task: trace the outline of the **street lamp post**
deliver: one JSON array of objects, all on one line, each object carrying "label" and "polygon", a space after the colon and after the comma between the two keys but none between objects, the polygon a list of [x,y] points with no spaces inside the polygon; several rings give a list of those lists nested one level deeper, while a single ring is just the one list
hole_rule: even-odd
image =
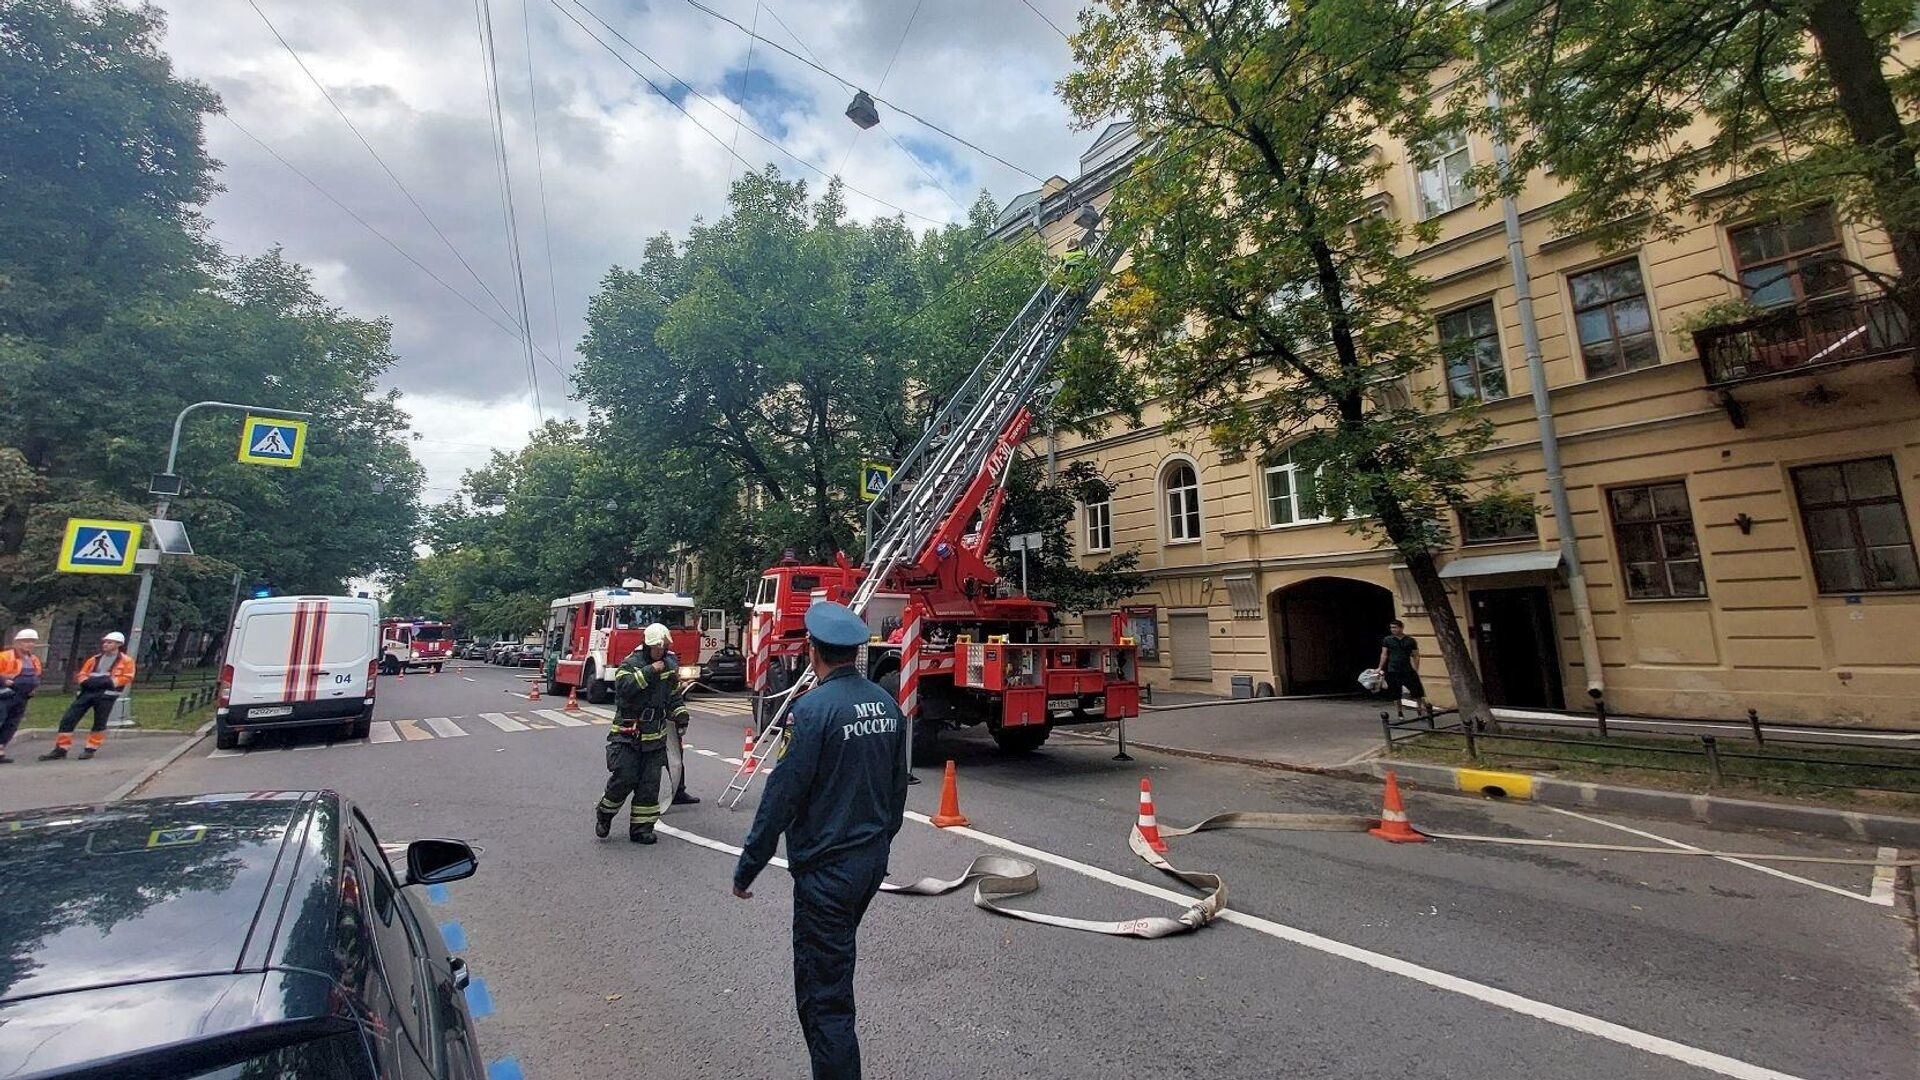
[{"label": "street lamp post", "polygon": [[[189,414],[203,408],[236,410],[247,414],[302,419],[312,419],[312,412],[258,407],[234,403],[208,400],[190,404],[179,412],[174,423],[164,472],[155,477],[149,491],[158,495],[155,511],[155,519],[166,520],[171,496],[180,490],[175,472],[178,449],[184,422]],[[140,663],[145,623],[153,589],[154,567],[148,566],[139,571],[141,579],[126,650],[136,664]],[[123,694],[118,700],[110,725],[119,727],[132,726],[131,696]]]}]

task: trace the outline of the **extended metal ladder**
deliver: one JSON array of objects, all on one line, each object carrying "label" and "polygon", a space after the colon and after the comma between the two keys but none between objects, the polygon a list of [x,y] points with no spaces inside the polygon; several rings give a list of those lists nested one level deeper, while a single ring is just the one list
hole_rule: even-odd
[{"label": "extended metal ladder", "polygon": [[[1119,247],[1095,219],[1086,225],[1078,266],[1066,267],[1044,281],[969,374],[895,470],[891,479],[867,510],[866,575],[847,606],[859,615],[896,568],[920,555],[981,470],[993,446],[1021,408],[1031,401],[1051,360],[1081,317],[1118,257]],[[814,682],[809,669],[778,697],[779,702],[720,798],[721,805],[735,809],[758,774],[776,758],[792,702]]]}]

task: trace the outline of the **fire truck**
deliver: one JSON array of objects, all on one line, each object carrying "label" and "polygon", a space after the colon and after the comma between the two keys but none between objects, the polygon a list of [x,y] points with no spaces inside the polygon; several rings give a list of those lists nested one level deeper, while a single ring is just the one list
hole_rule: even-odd
[{"label": "fire truck", "polygon": [[430,668],[437,673],[452,655],[453,635],[449,626],[443,622],[416,618],[386,618],[380,623],[381,673],[390,675],[417,668]]},{"label": "fire truck", "polygon": [[[1010,465],[1050,389],[1041,384],[1051,359],[1082,314],[1118,254],[1090,207],[1075,220],[1085,229],[1072,258],[1038,290],[936,417],[867,511],[867,555],[858,566],[839,553],[830,565],[804,565],[790,555],[764,573],[750,602],[748,683],[774,707],[753,753],[764,760],[779,742],[771,735],[791,701],[787,689],[805,680],[805,610],[820,599],[843,602],[864,617],[872,636],[859,661],[867,675],[894,693],[910,721],[952,728],[985,723],[1000,748],[1015,753],[1038,749],[1057,725],[1115,720],[1139,715],[1138,652],[1130,639],[1108,644],[1044,640],[1059,623],[1050,604],[1017,593],[987,560],[987,547],[999,518]],[[745,788],[738,776],[728,795]]]},{"label": "fire truck", "polygon": [[592,703],[610,701],[612,673],[622,661],[642,644],[644,627],[657,621],[669,628],[671,649],[681,662],[681,678],[688,684],[699,677],[702,640],[697,607],[688,595],[670,592],[640,580],[630,579],[618,587],[604,588],[552,600],[546,629],[544,671],[548,694],[565,694],[570,686]]}]

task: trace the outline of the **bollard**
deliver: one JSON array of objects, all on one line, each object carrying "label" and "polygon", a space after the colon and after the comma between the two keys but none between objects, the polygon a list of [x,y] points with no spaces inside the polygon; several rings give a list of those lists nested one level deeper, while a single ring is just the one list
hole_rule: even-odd
[{"label": "bollard", "polygon": [[1476,725],[1473,721],[1463,717],[1461,726],[1466,742],[1469,759],[1477,763],[1480,759],[1477,748],[1476,733]]},{"label": "bollard", "polygon": [[1380,716],[1383,738],[1387,752],[1391,752],[1393,745],[1393,739],[1391,725],[1388,712],[1382,709]]},{"label": "bollard", "polygon": [[177,699],[175,718],[177,719],[183,716],[186,711],[186,698]]},{"label": "bollard", "polygon": [[1711,736],[1701,736],[1708,762],[1711,779],[1715,785],[1722,783],[1724,778],[1717,748],[1717,740]]},{"label": "bollard", "polygon": [[1605,739],[1609,737],[1607,708],[1604,699],[1598,690],[1591,690],[1590,693],[1593,698],[1596,711],[1597,731],[1601,738]]},{"label": "bollard", "polygon": [[1750,708],[1747,713],[1754,740],[1758,746],[1764,746],[1764,738],[1761,723],[1757,713],[1757,709]]}]

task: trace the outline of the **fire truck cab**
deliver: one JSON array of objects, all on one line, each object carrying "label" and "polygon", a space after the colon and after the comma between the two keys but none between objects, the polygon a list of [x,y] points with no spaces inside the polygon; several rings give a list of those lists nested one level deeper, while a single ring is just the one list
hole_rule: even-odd
[{"label": "fire truck cab", "polygon": [[413,618],[386,618],[380,623],[380,671],[384,674],[398,674],[407,669],[430,668],[437,673],[452,655],[453,637],[450,627],[443,622]]},{"label": "fire truck cab", "polygon": [[626,657],[641,646],[644,628],[655,621],[668,627],[672,651],[680,659],[682,680],[688,684],[699,678],[702,641],[698,610],[693,599],[685,594],[667,592],[645,582],[630,579],[621,586],[584,592],[552,601],[546,630],[544,670],[547,693],[559,695],[573,687],[590,702],[603,703],[611,699],[613,672]]}]

